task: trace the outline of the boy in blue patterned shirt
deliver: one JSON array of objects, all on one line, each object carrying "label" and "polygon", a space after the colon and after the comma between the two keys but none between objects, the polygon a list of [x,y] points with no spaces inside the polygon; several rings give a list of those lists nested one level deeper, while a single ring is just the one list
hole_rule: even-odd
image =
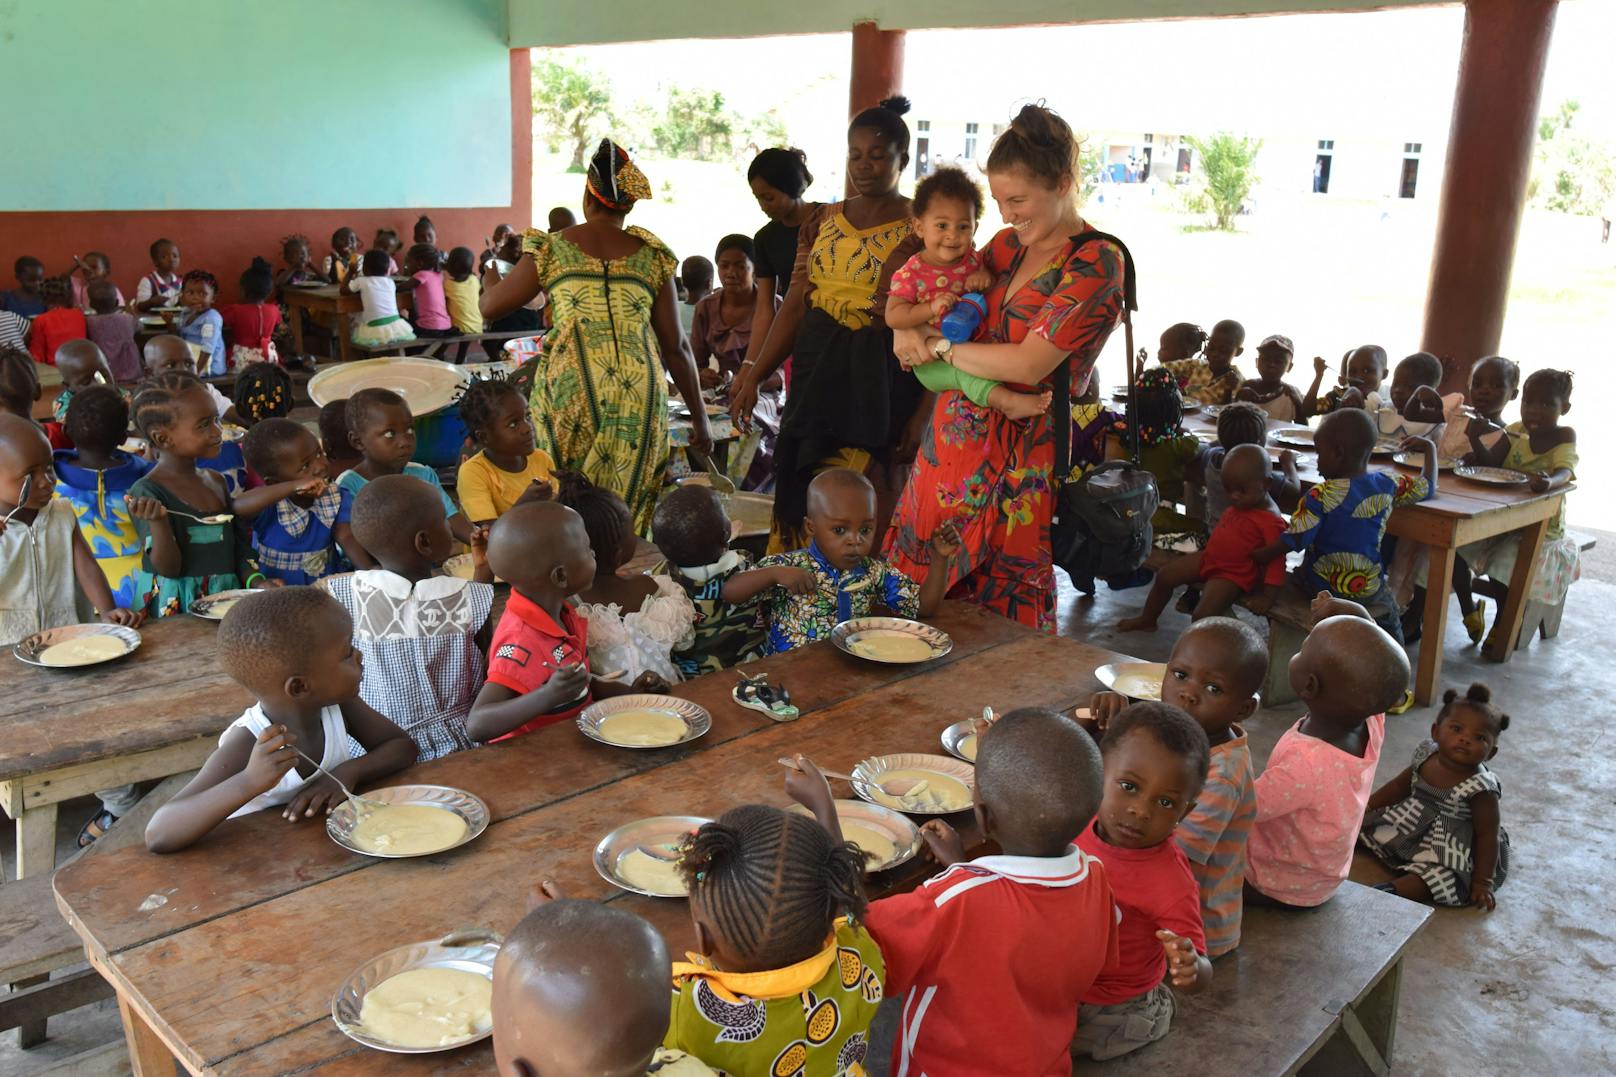
[{"label": "boy in blue patterned shirt", "polygon": [[1390,515],[1396,506],[1421,502],[1434,494],[1437,487],[1436,448],[1430,438],[1414,437],[1403,443],[1405,452],[1421,451],[1425,463],[1421,476],[1394,475],[1366,469],[1379,433],[1374,420],[1364,410],[1349,408],[1331,412],[1320,425],[1314,440],[1322,481],[1304,495],[1285,534],[1273,543],[1253,552],[1252,559],[1262,564],[1293,551],[1305,551],[1304,563],[1292,575],[1292,582],[1310,596],[1322,590],[1365,606],[1374,621],[1401,643],[1400,614],[1386,584],[1380,549]]},{"label": "boy in blue patterned shirt", "polygon": [[921,586],[882,559],[869,557],[875,530],[876,496],[873,485],[861,473],[840,467],[820,473],[808,487],[805,531],[811,542],[808,548],[762,559],[759,569],[785,567],[803,570],[811,577],[812,586],[802,591],[777,588],[771,592],[766,613],[768,624],[767,653],[777,653],[827,637],[839,622],[869,615],[879,606],[905,618],[928,617],[935,613],[947,590],[947,563],[960,549],[959,533],[951,523],[942,525],[931,537],[932,569]]}]

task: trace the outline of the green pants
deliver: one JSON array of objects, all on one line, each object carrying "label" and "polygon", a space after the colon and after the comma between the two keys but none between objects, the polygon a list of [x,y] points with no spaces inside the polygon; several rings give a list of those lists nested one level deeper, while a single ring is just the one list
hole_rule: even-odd
[{"label": "green pants", "polygon": [[993,389],[999,386],[999,382],[969,374],[950,364],[940,361],[933,361],[914,368],[914,372],[921,383],[927,390],[935,393],[947,390],[958,390],[976,405],[987,408],[989,395]]}]

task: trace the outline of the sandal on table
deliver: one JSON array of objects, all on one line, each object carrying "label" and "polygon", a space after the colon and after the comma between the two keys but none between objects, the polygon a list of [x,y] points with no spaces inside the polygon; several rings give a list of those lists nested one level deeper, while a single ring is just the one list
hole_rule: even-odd
[{"label": "sandal on table", "polygon": [[790,694],[784,687],[774,688],[769,685],[766,676],[750,677],[741,671],[739,682],[732,691],[732,698],[741,706],[758,711],[776,722],[788,722],[796,720],[800,715],[799,709],[790,703]]}]

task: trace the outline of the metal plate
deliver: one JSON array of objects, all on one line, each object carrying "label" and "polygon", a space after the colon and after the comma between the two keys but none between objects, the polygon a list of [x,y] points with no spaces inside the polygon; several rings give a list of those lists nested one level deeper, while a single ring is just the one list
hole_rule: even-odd
[{"label": "metal plate", "polygon": [[1530,483],[1530,477],[1523,473],[1501,468],[1466,465],[1460,465],[1454,469],[1456,476],[1487,485],[1508,486],[1524,485]]},{"label": "metal plate", "polygon": [[[1424,463],[1424,457],[1422,453],[1411,453],[1400,451],[1392,455],[1392,459],[1397,465],[1423,471]],[[1439,471],[1452,471],[1460,465],[1458,459],[1438,457],[1437,466]]]},{"label": "metal plate", "polygon": [[1288,427],[1274,430],[1271,434],[1271,441],[1277,444],[1308,450],[1314,450],[1315,431],[1309,428],[1297,427]]},{"label": "metal plate", "polygon": [[186,611],[194,616],[208,620],[221,621],[229,610],[218,611],[218,607],[228,602],[232,603],[259,592],[253,589],[233,589],[200,597],[192,601]]},{"label": "metal plate", "polygon": [[1371,456],[1380,457],[1393,456],[1401,451],[1402,439],[1389,439],[1385,440],[1378,440],[1371,450]]},{"label": "metal plate", "polygon": [[[676,697],[658,694],[634,694],[608,698],[591,704],[575,719],[578,729],[591,739],[613,747],[633,749],[660,749],[684,744],[699,738],[710,729],[712,721],[710,713],[698,704]],[[632,710],[650,710],[668,713],[680,719],[686,726],[685,735],[677,740],[663,744],[651,745],[629,745],[610,740],[600,730],[601,722],[612,715]]]},{"label": "metal plate", "polygon": [[[1159,701],[1161,695],[1160,686],[1165,677],[1166,663],[1116,663],[1101,666],[1095,672],[1096,678],[1108,689],[1138,701]],[[1155,683],[1155,693],[1150,694],[1147,683]]]},{"label": "metal plate", "polygon": [[358,968],[344,981],[332,998],[331,1015],[338,1028],[351,1039],[365,1046],[390,1053],[421,1054],[451,1050],[489,1038],[492,1030],[491,1016],[488,1027],[460,1040],[434,1047],[411,1047],[398,1045],[371,1035],[361,1023],[360,1016],[365,996],[375,987],[395,975],[420,968],[445,968],[468,972],[492,978],[494,961],[502,942],[501,936],[491,931],[478,929],[452,933],[439,940],[415,943],[386,952]]},{"label": "metal plate", "polygon": [[[85,669],[121,659],[141,646],[141,636],[134,628],[112,624],[93,623],[57,627],[26,637],[13,647],[14,657],[27,664],[55,670]],[[39,658],[46,649],[60,643],[94,636],[104,636],[120,640],[126,647],[121,653],[81,665],[65,666],[50,666]]]},{"label": "metal plate", "polygon": [[[446,575],[460,579],[470,581],[474,580],[474,568],[472,556],[469,552],[454,555],[445,560],[441,566],[442,571]],[[496,576],[493,582],[497,584],[507,582]]]},{"label": "metal plate", "polygon": [[469,843],[483,833],[489,825],[490,817],[488,806],[474,794],[451,787],[432,785],[404,785],[363,791],[360,795],[365,799],[385,804],[428,806],[452,811],[466,822],[467,830],[464,836],[453,845],[429,853],[409,854],[375,852],[361,848],[352,843],[352,833],[359,820],[354,804],[346,799],[326,817],[327,835],[339,845],[355,853],[376,858],[394,859],[439,855]]},{"label": "metal plate", "polygon": [[657,816],[642,819],[623,825],[602,838],[595,848],[592,859],[597,872],[608,882],[626,891],[652,897],[685,897],[683,894],[663,894],[651,892],[625,880],[617,872],[618,863],[624,855],[640,845],[681,844],[688,835],[712,820],[704,817],[684,816]]},{"label": "metal plate", "polygon": [[952,648],[952,641],[946,632],[920,622],[903,618],[883,617],[865,617],[841,622],[833,628],[830,639],[837,649],[864,660],[887,664],[911,664],[915,663],[876,658],[858,653],[850,648],[860,634],[868,632],[889,633],[914,637],[927,643],[932,651],[929,657],[915,662],[934,660],[948,654]]},{"label": "metal plate", "polygon": [[321,407],[332,400],[345,399],[362,389],[375,387],[389,389],[404,397],[415,419],[445,409],[458,398],[470,382],[470,375],[462,368],[450,363],[411,357],[391,357],[346,362],[322,370],[309,380],[307,390],[314,405]]},{"label": "metal plate", "polygon": [[221,426],[221,436],[223,441],[228,442],[236,442],[241,440],[245,437],[247,432],[245,428],[234,424],[224,423]]},{"label": "metal plate", "polygon": [[980,718],[962,720],[944,729],[941,735],[941,742],[944,749],[957,758],[974,765],[975,759],[963,753],[962,746],[967,737],[974,735],[979,736],[986,728]]},{"label": "metal plate", "polygon": [[[913,753],[899,753],[874,757],[861,761],[851,771],[854,792],[863,800],[881,807],[887,807],[876,800],[870,781],[879,782],[884,774],[901,770],[915,770],[933,773],[960,781],[969,790],[974,790],[974,765],[959,759],[944,755]],[[960,808],[944,811],[917,807],[900,809],[905,815],[930,816],[951,815],[970,810],[971,803]]]},{"label": "metal plate", "polygon": [[[835,803],[839,819],[844,825],[854,823],[873,830],[892,840],[896,848],[893,858],[884,862],[869,861],[866,865],[866,873],[888,870],[906,863],[918,853],[923,844],[918,826],[903,814],[880,805],[859,800],[837,799]],[[801,804],[793,804],[787,810],[794,813],[812,817],[812,813]]]}]

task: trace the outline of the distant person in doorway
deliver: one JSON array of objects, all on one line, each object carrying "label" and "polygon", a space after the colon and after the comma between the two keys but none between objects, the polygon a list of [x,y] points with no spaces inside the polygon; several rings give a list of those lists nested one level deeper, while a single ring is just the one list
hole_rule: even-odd
[{"label": "distant person in doorway", "polygon": [[[542,290],[549,293],[554,329],[539,360],[531,400],[538,445],[561,469],[581,471],[593,484],[615,492],[628,504],[636,533],[647,534],[669,450],[665,373],[671,376],[685,400],[699,400],[700,390],[692,354],[679,324],[673,283],[676,261],[670,249],[648,230],[623,225],[636,202],[653,195],[648,180],[625,152],[609,139],[602,140],[589,165],[583,200],[584,222],[557,234],[530,228],[523,237],[521,261],[502,279],[486,273],[481,308],[485,319],[498,319],[533,299]],[[693,410],[692,448],[710,453],[713,441],[704,409]]]}]

